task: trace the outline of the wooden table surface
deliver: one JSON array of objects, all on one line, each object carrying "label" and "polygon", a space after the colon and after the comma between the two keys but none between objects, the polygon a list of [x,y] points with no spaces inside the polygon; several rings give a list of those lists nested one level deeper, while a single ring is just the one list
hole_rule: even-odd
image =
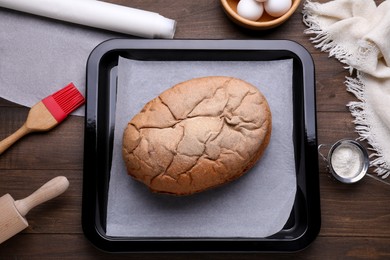
[{"label": "wooden table surface", "polygon": [[[390,258],[390,187],[366,177],[359,184],[345,185],[337,182],[328,176],[324,162],[320,159],[320,185],[322,222],[320,234],[309,247],[299,252],[286,254],[147,254],[109,254],[96,249],[84,236],[81,225],[81,217],[83,162],[83,142],[84,118],[72,116],[49,133],[33,134],[26,137],[0,156],[0,195],[11,193],[15,199],[23,198],[51,178],[60,175],[66,176],[70,182],[70,187],[63,195],[36,208],[29,213],[28,218],[30,226],[21,233],[0,245],[0,259],[63,259],[123,259],[235,259],[284,258],[295,257],[301,259],[343,259],[348,258],[367,259]],[[287,23],[271,31],[246,31],[232,23],[223,12],[219,1],[201,0],[196,1],[158,0],[111,0],[110,2],[157,12],[177,21],[176,39],[288,39],[300,43],[311,53],[314,60],[316,71],[318,135],[318,143],[330,144],[342,138],[357,138],[351,116],[345,104],[357,99],[345,90],[344,80],[348,73],[339,62],[314,48],[307,35],[303,33],[305,26],[302,22],[302,5]],[[5,138],[22,125],[28,113],[28,109],[0,98],[0,139]]]}]

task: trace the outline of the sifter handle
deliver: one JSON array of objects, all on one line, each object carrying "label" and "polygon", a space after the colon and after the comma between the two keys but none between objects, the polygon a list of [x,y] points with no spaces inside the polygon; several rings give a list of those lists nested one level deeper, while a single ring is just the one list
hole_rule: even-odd
[{"label": "sifter handle", "polygon": [[69,182],[65,176],[59,176],[52,179],[46,183],[41,187],[29,196],[21,200],[15,201],[15,205],[17,209],[22,216],[25,216],[30,210],[36,206],[49,200],[56,197],[64,192],[69,187]]}]

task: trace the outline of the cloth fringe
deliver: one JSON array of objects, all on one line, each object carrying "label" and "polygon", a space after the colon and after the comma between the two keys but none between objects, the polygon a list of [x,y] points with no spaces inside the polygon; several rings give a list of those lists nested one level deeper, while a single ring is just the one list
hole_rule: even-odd
[{"label": "cloth fringe", "polygon": [[356,131],[359,135],[358,141],[362,141],[366,140],[372,148],[371,150],[376,151],[370,155],[370,158],[376,157],[374,160],[370,161],[370,166],[377,168],[373,171],[384,179],[390,175],[389,167],[383,157],[380,147],[374,140],[374,139],[370,133],[371,128],[370,124],[367,120],[367,105],[365,101],[363,91],[365,86],[364,81],[364,76],[359,72],[356,78],[347,77],[346,84],[347,89],[350,93],[354,94],[359,101],[349,102],[347,105],[353,117],[355,118],[353,122],[354,122]]},{"label": "cloth fringe", "polygon": [[[359,135],[358,141],[367,141],[374,152],[369,158],[376,157],[375,159],[370,162],[370,166],[377,168],[373,171],[383,179],[387,178],[390,175],[389,166],[383,158],[380,147],[375,142],[370,132],[371,127],[368,121],[366,112],[367,106],[364,96],[364,80],[363,73],[357,71],[357,78],[347,77],[345,83],[348,91],[356,96],[359,101],[349,102],[347,105],[353,117],[356,131]],[[324,52],[328,52],[330,57],[334,57],[347,66],[343,67],[348,70],[351,75],[354,69],[348,62],[351,55],[349,52],[333,41],[330,34],[322,29],[313,11],[318,10],[318,3],[307,0],[304,4],[302,14],[303,12],[303,22],[308,28],[304,30],[305,34],[315,35],[310,39],[314,46]],[[363,60],[366,53],[372,49],[367,46],[360,46],[366,50],[361,52],[358,58]]]},{"label": "cloth fringe", "polygon": [[351,55],[349,52],[333,41],[331,36],[328,32],[323,30],[320,25],[318,20],[314,14],[313,10],[314,11],[318,9],[318,3],[312,2],[308,0],[304,3],[302,14],[303,14],[303,22],[308,28],[304,30],[305,34],[315,35],[309,39],[314,45],[314,47],[319,49],[324,52],[328,52],[330,57],[334,57],[344,64],[349,66],[344,67],[352,72],[351,68],[348,64],[347,61]]}]

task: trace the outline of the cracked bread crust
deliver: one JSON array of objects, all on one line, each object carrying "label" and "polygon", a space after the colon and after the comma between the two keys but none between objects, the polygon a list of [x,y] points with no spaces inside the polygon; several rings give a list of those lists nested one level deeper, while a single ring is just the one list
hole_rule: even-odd
[{"label": "cracked bread crust", "polygon": [[230,77],[213,76],[193,79],[180,83],[165,91],[156,98],[148,102],[140,112],[132,118],[123,134],[123,147],[122,151],[128,174],[147,185],[152,191],[177,195],[188,195],[221,185],[238,178],[252,167],[261,156],[268,145],[271,135],[272,121],[270,109],[266,99],[257,88],[242,80]]}]

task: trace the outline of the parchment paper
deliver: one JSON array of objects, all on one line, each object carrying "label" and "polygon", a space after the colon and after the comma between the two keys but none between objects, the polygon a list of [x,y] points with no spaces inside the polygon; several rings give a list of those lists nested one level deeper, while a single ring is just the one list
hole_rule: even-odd
[{"label": "parchment paper", "polygon": [[101,1],[67,0],[0,0],[0,6],[33,14],[69,22],[108,30],[148,38],[173,38],[176,25],[175,21],[162,16],[157,13],[110,3]]},{"label": "parchment paper", "polygon": [[[296,190],[296,179],[292,133],[293,122],[292,107],[292,60],[261,62],[241,62],[185,61],[181,62],[163,61],[137,61],[120,58],[118,68],[118,86],[116,120],[112,165],[109,188],[107,216],[107,235],[113,236],[140,237],[265,237],[276,233],[283,228],[290,214],[294,201]],[[211,75],[232,76],[240,78],[258,86],[269,102],[273,118],[273,125],[271,141],[265,153],[256,166],[236,181],[212,190],[185,197],[177,197],[153,193],[145,186],[127,175],[121,155],[122,137],[123,130],[132,117],[139,112],[146,102],[154,98],[164,90],[178,83],[192,78]]]},{"label": "parchment paper", "polygon": [[[121,35],[84,27],[54,20],[0,8],[0,97],[24,106],[30,107],[49,95],[61,89],[71,82],[84,94],[85,93],[86,63],[90,53],[98,44],[110,38],[119,37]],[[73,114],[84,115],[84,105]]]}]

